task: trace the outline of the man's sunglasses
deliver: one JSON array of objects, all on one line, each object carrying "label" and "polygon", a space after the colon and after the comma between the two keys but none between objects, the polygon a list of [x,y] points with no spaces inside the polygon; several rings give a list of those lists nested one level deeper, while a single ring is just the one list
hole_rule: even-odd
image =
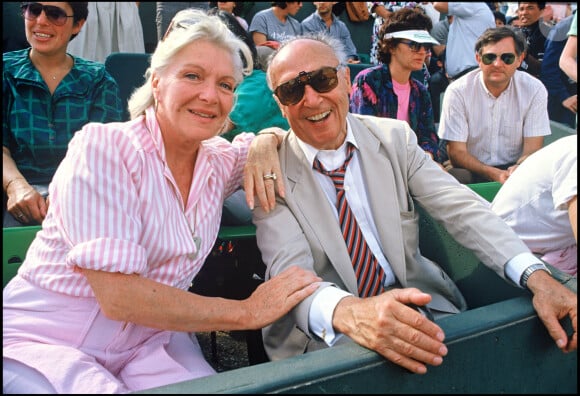
[{"label": "man's sunglasses", "polygon": [[[494,63],[498,56],[497,54],[491,53],[487,53],[482,55],[481,56],[481,57],[483,64],[488,65]],[[504,53],[500,55],[500,59],[507,65],[509,65],[513,64],[517,56],[513,53]]]},{"label": "man's sunglasses", "polygon": [[280,85],[274,90],[274,94],[278,97],[279,101],[284,105],[293,105],[299,102],[303,98],[305,91],[305,86],[310,85],[316,92],[323,93],[329,92],[337,87],[339,81],[337,76],[338,70],[342,65],[335,67],[324,67],[315,71],[307,72],[303,71],[299,73],[297,77]]},{"label": "man's sunglasses", "polygon": [[418,52],[423,48],[424,48],[426,52],[430,52],[432,48],[432,44],[420,43],[413,41],[406,41],[402,40],[398,42],[406,45],[414,52]]},{"label": "man's sunglasses", "polygon": [[59,26],[63,26],[67,22],[67,18],[73,18],[75,15],[67,15],[65,10],[56,6],[47,5],[43,5],[39,3],[25,3],[21,5],[22,15],[28,20],[36,20],[41,14],[43,10],[48,20],[53,24]]}]

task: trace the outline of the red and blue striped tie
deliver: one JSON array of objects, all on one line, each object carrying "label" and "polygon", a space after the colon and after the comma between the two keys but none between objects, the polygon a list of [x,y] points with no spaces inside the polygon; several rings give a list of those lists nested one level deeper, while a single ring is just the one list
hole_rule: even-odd
[{"label": "red and blue striped tie", "polygon": [[337,207],[341,229],[342,231],[357,279],[359,297],[365,297],[374,296],[382,292],[384,279],[384,271],[368,246],[354,216],[347,202],[344,187],[344,176],[348,165],[353,155],[355,147],[349,143],[346,160],[342,166],[335,170],[327,172],[317,158],[314,162],[314,169],[330,177],[334,184],[337,194]]}]

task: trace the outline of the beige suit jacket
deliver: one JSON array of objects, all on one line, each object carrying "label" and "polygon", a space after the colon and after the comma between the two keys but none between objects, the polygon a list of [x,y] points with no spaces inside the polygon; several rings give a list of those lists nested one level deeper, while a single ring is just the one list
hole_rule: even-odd
[{"label": "beige suit jacket", "polygon": [[[474,251],[478,258],[503,278],[505,263],[519,253],[529,251],[508,226],[474,195],[470,189],[460,184],[431,160],[417,144],[416,135],[405,122],[386,118],[349,114],[348,119],[360,151],[359,159],[371,209],[383,251],[402,287],[416,287],[434,297],[428,307],[445,312],[456,313],[467,308],[463,296],[449,277],[437,264],[422,256],[419,250],[418,214],[414,204],[419,203],[432,217],[441,222],[457,241]],[[257,227],[257,241],[267,268],[266,277],[274,276],[293,264],[315,271],[325,281],[317,292],[299,304],[286,316],[263,330],[264,345],[271,361],[326,347],[325,343],[308,329],[308,316],[313,297],[324,287],[337,287],[357,295],[357,284],[351,262],[337,220],[302,151],[293,132],[289,132],[280,148],[279,155],[286,188],[286,199],[278,199],[276,208],[267,215],[261,208],[254,209],[254,221]]]}]

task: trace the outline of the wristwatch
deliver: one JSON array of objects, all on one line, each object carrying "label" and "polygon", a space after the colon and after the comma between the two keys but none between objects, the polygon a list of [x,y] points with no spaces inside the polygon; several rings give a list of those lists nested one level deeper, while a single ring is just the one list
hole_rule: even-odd
[{"label": "wristwatch", "polygon": [[551,271],[543,264],[537,263],[539,264],[534,264],[529,266],[524,272],[521,277],[520,282],[520,284],[522,287],[527,289],[527,282],[532,273],[539,270],[543,270],[550,274],[551,276]]}]

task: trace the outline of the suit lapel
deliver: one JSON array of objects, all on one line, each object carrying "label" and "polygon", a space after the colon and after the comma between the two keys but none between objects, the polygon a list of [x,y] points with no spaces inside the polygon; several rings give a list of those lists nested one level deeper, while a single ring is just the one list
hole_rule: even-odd
[{"label": "suit lapel", "polygon": [[360,123],[360,121],[349,115],[349,121],[360,150],[359,159],[370,207],[383,251],[397,278],[401,283],[406,277],[406,271],[404,249],[404,242],[402,232],[400,206],[398,199],[397,188],[393,171],[393,167],[379,139]]}]

